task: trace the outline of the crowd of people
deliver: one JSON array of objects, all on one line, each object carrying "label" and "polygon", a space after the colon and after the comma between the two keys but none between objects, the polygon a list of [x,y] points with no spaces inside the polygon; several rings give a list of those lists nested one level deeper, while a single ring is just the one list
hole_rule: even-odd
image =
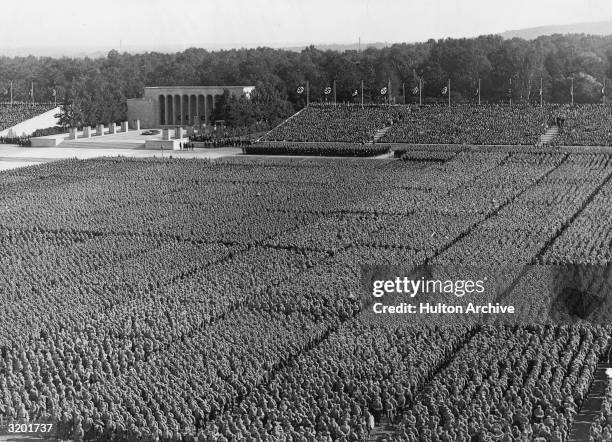
[{"label": "crowd of people", "polygon": [[450,107],[439,105],[412,107],[410,113],[398,124],[392,126],[381,141],[389,142],[419,144],[455,144],[478,145],[536,145],[544,131],[546,116],[541,108],[528,105],[516,105],[511,107],[507,105],[479,105],[461,104]]},{"label": "crowd of people", "polygon": [[244,147],[252,145],[252,141],[249,137],[243,136],[228,136],[221,134],[210,133],[210,134],[193,135],[189,137],[191,145],[195,142],[203,143],[202,147],[207,148],[234,147]]},{"label": "crowd of people", "polygon": [[385,106],[331,105],[311,105],[288,119],[265,136],[264,141],[331,142],[335,141],[365,143],[373,143],[375,134],[379,133],[380,142],[417,144],[460,145],[517,145],[534,146],[540,144],[542,135],[552,126],[557,126],[560,130],[551,145],[577,146],[582,145],[612,146],[612,130],[609,125],[612,118],[612,108],[607,105],[596,104],[588,105],[559,105],[549,104],[542,107],[523,104],[511,106],[507,104],[457,104],[450,107],[443,105],[405,106]]},{"label": "crowd of people", "polygon": [[[519,265],[568,261],[599,262],[610,236],[609,211],[611,160],[609,155],[465,150],[442,162],[428,161],[424,154],[409,161],[334,161],[240,157],[212,162],[203,160],[111,158],[55,162],[0,173],[0,221],[0,415],[10,421],[55,421],[61,440],[225,440],[362,441],[381,421],[397,423],[397,440],[445,440],[542,437],[564,441],[587,391],[596,360],[607,346],[611,330],[593,325],[530,327],[419,324],[368,315],[372,296],[364,296],[361,276],[363,263],[406,265],[430,263]],[[542,286],[518,282],[512,286],[530,300],[548,300]],[[526,278],[530,275],[518,272],[511,277]]]},{"label": "crowd of people", "polygon": [[252,127],[217,127],[212,130],[204,131],[189,136],[190,142],[194,142],[203,143],[203,147],[208,148],[231,147],[244,147],[249,146],[258,138],[265,133],[264,129],[268,126],[257,125]]},{"label": "crowd of people", "polygon": [[594,104],[588,104],[586,105],[554,105],[550,106],[550,112],[555,118],[554,124],[559,127],[559,132],[554,142],[555,145],[567,146],[612,146],[612,107],[608,105]]},{"label": "crowd of people", "polygon": [[612,377],[608,380],[608,384],[605,390],[605,394],[600,413],[596,420],[591,424],[589,432],[590,442],[604,442],[612,439]]},{"label": "crowd of people", "polygon": [[5,103],[0,105],[0,131],[4,130],[24,121],[48,111],[52,109],[54,105],[44,104],[20,103]]},{"label": "crowd of people", "polygon": [[29,136],[0,136],[0,144],[11,144],[18,145],[22,147],[27,147],[31,146],[31,137]]},{"label": "crowd of people", "polygon": [[263,141],[335,142],[371,143],[378,130],[398,122],[404,118],[408,108],[401,106],[370,105],[363,107],[356,105],[338,104],[340,105],[327,104],[323,105],[311,105],[285,121],[264,136]]},{"label": "crowd of people", "polygon": [[541,440],[561,442],[568,440],[572,422],[589,389],[599,357],[608,345],[610,329],[588,326],[541,326],[513,328],[487,327],[456,355],[450,365],[441,371],[403,414],[401,424],[396,434],[401,441],[440,440]]},{"label": "crowd of people", "polygon": [[386,154],[391,151],[391,146],[387,144],[341,143],[325,142],[297,143],[287,143],[261,142],[243,147],[243,153],[251,155],[294,155],[317,156],[354,157],[368,157]]}]

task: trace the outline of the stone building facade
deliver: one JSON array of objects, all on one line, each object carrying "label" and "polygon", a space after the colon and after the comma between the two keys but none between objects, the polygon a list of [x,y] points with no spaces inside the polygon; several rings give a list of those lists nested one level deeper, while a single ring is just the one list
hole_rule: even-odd
[{"label": "stone building facade", "polygon": [[146,87],[144,91],[144,98],[127,99],[127,117],[129,121],[139,120],[142,128],[186,126],[194,126],[211,123],[210,116],[215,105],[216,97],[223,94],[226,89],[233,95],[240,96],[244,94],[249,97],[255,86],[173,86],[169,87]]}]

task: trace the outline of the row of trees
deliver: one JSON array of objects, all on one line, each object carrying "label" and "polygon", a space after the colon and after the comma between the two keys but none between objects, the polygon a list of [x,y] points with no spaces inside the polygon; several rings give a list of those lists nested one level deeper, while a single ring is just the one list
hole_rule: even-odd
[{"label": "row of trees", "polygon": [[[299,52],[268,48],[246,49],[213,52],[194,48],[175,54],[149,53],[131,55],[113,50],[104,58],[66,58],[0,57],[0,91],[6,89],[12,80],[14,100],[26,100],[33,81],[38,101],[52,101],[52,89],[56,90],[59,98],[77,106],[85,123],[124,119],[126,114],[125,99],[142,96],[144,86],[164,85],[256,85],[258,90],[252,103],[223,97],[215,117],[238,125],[254,119],[268,120],[272,124],[305,104],[305,94],[298,94],[297,87],[309,81],[311,102],[324,100],[323,90],[336,81],[338,102],[360,101],[363,80],[365,102],[381,102],[380,88],[391,83],[391,96],[402,103],[405,89],[407,102],[416,102],[418,97],[411,92],[422,80],[424,101],[442,100],[440,92],[450,78],[452,85],[451,93],[453,102],[474,101],[478,78],[482,100],[491,102],[508,101],[511,95],[515,102],[530,101],[539,102],[540,80],[543,85],[543,97],[546,102],[569,102],[572,79],[574,84],[574,102],[581,103],[601,101],[604,78],[612,77],[612,36],[552,35],[529,41],[519,39],[505,40],[498,36],[485,36],[469,39],[449,39],[412,44],[396,44],[386,48],[344,52],[322,51],[311,46]],[[351,96],[359,88],[359,97]]]}]

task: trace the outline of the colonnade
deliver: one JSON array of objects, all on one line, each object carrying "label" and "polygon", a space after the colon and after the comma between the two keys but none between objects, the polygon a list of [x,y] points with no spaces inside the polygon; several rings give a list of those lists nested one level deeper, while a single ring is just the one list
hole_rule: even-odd
[{"label": "colonnade", "polygon": [[172,94],[159,95],[159,120],[161,125],[197,125],[203,123],[209,123],[211,113],[214,108],[216,95],[210,94],[205,95],[201,94],[182,95]]}]

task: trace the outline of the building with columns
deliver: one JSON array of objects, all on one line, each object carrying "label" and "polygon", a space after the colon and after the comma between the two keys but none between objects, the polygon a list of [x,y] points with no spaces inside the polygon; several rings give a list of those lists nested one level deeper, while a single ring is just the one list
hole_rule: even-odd
[{"label": "building with columns", "polygon": [[145,87],[143,98],[127,99],[127,117],[129,121],[139,120],[142,128],[186,126],[191,126],[211,123],[210,116],[215,105],[216,97],[223,94],[226,89],[233,95],[240,96],[244,94],[249,97],[255,86],[172,86],[168,87]]}]

